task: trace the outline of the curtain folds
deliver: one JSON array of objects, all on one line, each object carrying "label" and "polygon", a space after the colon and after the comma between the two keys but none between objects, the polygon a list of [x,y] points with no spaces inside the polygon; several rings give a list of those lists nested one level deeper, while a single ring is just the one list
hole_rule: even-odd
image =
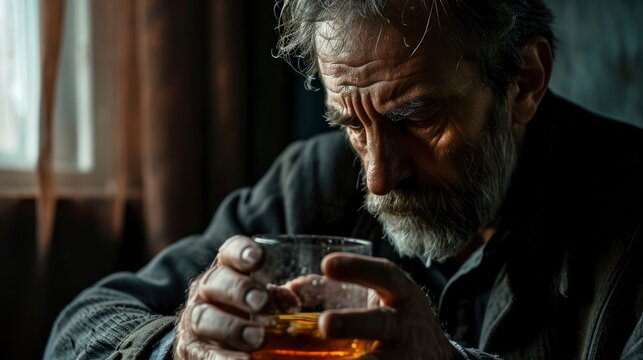
[{"label": "curtain folds", "polygon": [[[284,64],[269,56],[277,37],[264,29],[273,28],[272,5],[263,2],[255,17],[249,16],[245,3],[232,0],[210,2],[162,0],[91,0],[91,27],[93,88],[92,97],[96,139],[94,150],[111,163],[104,167],[102,187],[93,199],[103,199],[90,222],[109,234],[113,244],[120,247],[127,224],[127,210],[132,201],[140,203],[144,220],[145,248],[149,257],[181,237],[203,231],[219,202],[234,189],[254,182],[269,165],[274,157],[290,140],[290,108],[281,100],[290,95],[290,72]],[[37,263],[45,263],[54,235],[56,239],[69,233],[69,229],[58,229],[58,222],[66,223],[67,214],[61,212],[60,199],[86,199],[94,194],[76,196],[73,191],[62,192],[64,175],[56,176],[53,164],[54,145],[54,113],[58,67],[62,47],[65,0],[41,0],[42,28],[42,91],[40,151],[37,168],[38,188],[37,211]]]},{"label": "curtain folds", "polygon": [[135,137],[140,133],[137,129],[139,115],[138,102],[138,77],[136,55],[136,29],[135,2],[128,0],[118,0],[116,6],[117,22],[117,59],[116,76],[119,80],[117,87],[117,106],[115,123],[117,127],[116,136],[117,149],[116,160],[111,231],[116,242],[120,242],[124,228],[126,204],[129,193],[129,189],[136,186],[131,179],[136,170],[132,168],[140,157],[140,152],[136,147]]},{"label": "curtain folds", "polygon": [[[40,144],[37,168],[37,195],[12,200],[0,199],[0,238],[1,274],[7,274],[10,296],[2,304],[11,311],[6,328],[19,330],[7,338],[10,346],[0,349],[0,358],[36,358],[40,356],[55,315],[80,291],[109,273],[120,270],[135,271],[161,249],[182,237],[204,231],[220,201],[234,189],[254,183],[291,139],[291,71],[283,62],[270,56],[275,43],[273,2],[246,3],[235,0],[203,1],[199,0],[39,0],[41,5],[41,67]],[[71,28],[85,11],[89,11],[88,27],[91,109],[95,162],[101,168],[94,172],[69,174],[61,167],[54,167],[54,149],[64,141],[77,141],[72,125],[57,123],[65,119],[73,124],[76,119],[54,118],[57,102],[56,89],[70,89],[68,75],[58,77],[59,66],[67,57],[60,54],[79,45],[63,44],[73,32],[64,35],[64,23]],[[70,90],[63,105],[73,109],[75,99],[82,98]],[[82,1],[83,12],[69,10]]]},{"label": "curtain folds", "polygon": [[208,118],[204,99],[207,92],[207,58],[204,54],[207,47],[207,33],[201,30],[205,28],[199,21],[204,5],[194,1],[154,0],[138,0],[136,4],[136,27],[139,104],[141,124],[141,166],[148,251],[153,254],[181,237],[202,231],[204,200],[203,192],[204,146],[205,137],[204,130]]},{"label": "curtain folds", "polygon": [[43,266],[51,241],[56,210],[56,182],[53,170],[53,122],[56,84],[61,51],[63,27],[65,0],[40,0],[41,16],[41,68],[42,66],[40,121],[40,144],[37,165],[38,194],[37,205],[37,266]]}]

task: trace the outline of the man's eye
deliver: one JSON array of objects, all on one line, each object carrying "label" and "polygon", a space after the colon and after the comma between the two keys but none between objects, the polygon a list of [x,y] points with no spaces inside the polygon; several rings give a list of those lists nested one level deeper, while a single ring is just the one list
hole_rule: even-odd
[{"label": "man's eye", "polygon": [[362,123],[358,120],[355,118],[354,118],[346,122],[345,126],[353,130],[361,130],[363,127]]},{"label": "man's eye", "polygon": [[427,126],[433,124],[438,118],[438,112],[433,112],[435,113],[425,115],[423,116],[413,116],[406,118],[402,121],[404,124],[418,127]]}]

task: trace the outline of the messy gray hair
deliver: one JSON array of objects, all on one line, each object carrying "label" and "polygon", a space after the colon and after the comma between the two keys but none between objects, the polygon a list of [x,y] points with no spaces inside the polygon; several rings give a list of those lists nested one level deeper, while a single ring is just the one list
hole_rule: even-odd
[{"label": "messy gray hair", "polygon": [[[529,40],[541,35],[548,40],[553,50],[555,39],[552,31],[553,15],[543,0],[420,0],[430,19],[431,15],[439,21],[440,16],[452,16],[455,20],[454,44],[462,59],[478,62],[482,81],[496,94],[503,96],[507,86],[515,82],[516,76],[523,63],[520,50]],[[306,76],[306,87],[311,89],[311,83],[318,71],[316,59],[315,34],[318,22],[335,21],[341,24],[350,24],[350,20],[357,17],[363,20],[388,22],[400,16],[409,0],[398,1],[404,4],[401,10],[392,0],[284,0],[281,6],[278,28],[280,35],[277,45],[277,56],[285,59],[298,71]]]}]

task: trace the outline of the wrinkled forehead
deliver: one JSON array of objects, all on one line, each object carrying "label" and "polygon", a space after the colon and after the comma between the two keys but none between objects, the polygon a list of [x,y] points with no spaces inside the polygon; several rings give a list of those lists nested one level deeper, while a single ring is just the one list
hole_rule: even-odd
[{"label": "wrinkled forehead", "polygon": [[409,59],[416,55],[438,54],[442,57],[453,58],[457,55],[453,47],[449,46],[448,36],[449,28],[448,14],[446,8],[435,5],[429,8],[425,7],[420,0],[413,1],[409,0],[401,2],[395,9],[389,9],[380,17],[365,17],[359,14],[349,14],[339,19],[328,19],[317,23],[315,34],[315,50],[318,57],[322,62],[328,59],[335,61],[350,62],[356,55],[364,58]]},{"label": "wrinkled forehead", "polygon": [[406,28],[400,29],[389,24],[369,21],[355,21],[347,25],[327,21],[318,24],[315,42],[318,64],[322,81],[328,86],[332,85],[331,78],[357,85],[381,83],[399,79],[421,79],[429,86],[452,86],[456,83],[467,83],[475,77],[475,69],[464,64],[456,51],[446,43],[440,31],[430,26],[423,27],[418,31],[418,25],[408,24]]}]

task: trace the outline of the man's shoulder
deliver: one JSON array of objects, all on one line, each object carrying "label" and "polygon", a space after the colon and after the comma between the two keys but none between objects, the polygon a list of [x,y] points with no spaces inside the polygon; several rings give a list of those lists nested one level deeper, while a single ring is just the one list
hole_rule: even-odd
[{"label": "man's shoulder", "polygon": [[337,186],[347,182],[353,189],[360,170],[359,163],[346,138],[345,134],[341,131],[332,131],[320,134],[308,139],[294,142],[284,151],[276,163],[284,168],[286,180],[296,182],[301,181],[319,183],[322,187]]},{"label": "man's shoulder", "polygon": [[550,214],[557,214],[560,221],[556,224],[566,226],[565,236],[574,243],[575,252],[585,255],[587,259],[596,259],[595,266],[602,266],[602,272],[611,273],[605,269],[612,266],[614,270],[637,249],[643,248],[642,228],[643,224],[643,129],[604,117],[586,110],[566,100],[556,98],[550,102],[551,119],[546,134],[550,137],[546,141],[551,150],[550,156],[545,158],[548,165],[546,177],[548,184],[544,193],[551,193],[550,202]]},{"label": "man's shoulder", "polygon": [[[549,93],[544,102],[544,117],[548,118],[547,125],[549,129],[549,134],[554,141],[558,140],[558,146],[568,150],[576,149],[585,153],[589,153],[603,157],[618,157],[611,160],[616,161],[623,156],[627,158],[640,157],[643,150],[643,129],[619,120],[609,118],[593,112],[569,101]],[[562,147],[561,144],[568,144]]]},{"label": "man's shoulder", "polygon": [[304,160],[316,162],[337,162],[340,158],[344,158],[351,154],[350,146],[346,139],[345,133],[338,130],[318,134],[308,139],[295,141],[285,150],[284,155],[294,157],[300,157]]},{"label": "man's shoulder", "polygon": [[599,115],[552,94],[548,94],[537,119],[537,124],[532,127],[533,131],[532,138],[531,158],[546,164],[542,169],[549,171],[550,177],[559,183],[568,183],[579,189],[586,188],[591,191],[587,194],[611,191],[620,196],[643,196],[643,129]]},{"label": "man's shoulder", "polygon": [[577,253],[585,254],[584,259],[610,258],[617,260],[621,256],[611,256],[613,248],[619,253],[642,240],[639,232],[643,222],[643,138],[641,129],[597,115],[549,93],[533,125],[528,129],[522,159],[517,173],[515,211],[532,220],[523,220],[541,227],[541,238],[556,238],[546,244],[562,247],[569,246]]}]

